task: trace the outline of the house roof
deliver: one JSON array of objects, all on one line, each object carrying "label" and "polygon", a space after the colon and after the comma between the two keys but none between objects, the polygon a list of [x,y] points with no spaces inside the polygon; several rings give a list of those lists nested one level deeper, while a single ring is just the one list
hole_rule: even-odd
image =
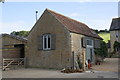
[{"label": "house roof", "polygon": [[5,37],[5,36],[13,38],[18,40],[27,42],[27,38],[25,38],[18,36],[7,34],[0,34],[0,38]]},{"label": "house roof", "polygon": [[54,17],[55,15],[55,18],[65,26],[69,31],[80,34],[85,35],[90,37],[99,38],[97,39],[102,39],[100,36],[91,29],[85,24],[83,23],[70,18],[58,13],[48,9],[45,9],[52,14]]},{"label": "house roof", "polygon": [[113,18],[112,21],[110,28],[110,31],[116,30],[120,30],[120,17],[118,18]]}]

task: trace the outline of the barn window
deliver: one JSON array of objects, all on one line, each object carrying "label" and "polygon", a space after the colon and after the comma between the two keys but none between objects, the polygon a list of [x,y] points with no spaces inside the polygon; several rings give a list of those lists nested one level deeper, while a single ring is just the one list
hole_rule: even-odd
[{"label": "barn window", "polygon": [[37,42],[38,46],[38,49],[39,51],[44,50],[55,50],[56,46],[56,35],[54,34],[52,34],[48,33],[50,34],[45,34],[38,36],[38,44]]},{"label": "barn window", "polygon": [[118,41],[118,36],[119,38],[118,33],[117,31],[115,37],[116,37],[116,41]]},{"label": "barn window", "polygon": [[45,35],[43,35],[43,50],[50,50],[51,48],[51,35],[49,34]]},{"label": "barn window", "polygon": [[87,40],[87,45],[92,46],[93,44],[92,45],[92,40],[88,39]]},{"label": "barn window", "polygon": [[118,38],[118,34],[116,34],[116,38]]}]

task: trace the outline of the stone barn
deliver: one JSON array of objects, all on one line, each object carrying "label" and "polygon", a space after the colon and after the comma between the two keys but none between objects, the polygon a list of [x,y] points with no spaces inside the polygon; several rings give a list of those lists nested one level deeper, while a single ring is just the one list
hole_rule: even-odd
[{"label": "stone barn", "polygon": [[[118,18],[113,18],[111,23],[110,30],[110,52],[113,52],[114,50],[114,46],[113,48],[114,44],[115,40],[116,41],[120,43],[120,17]],[[117,52],[120,51],[120,48],[117,48],[116,50]]]},{"label": "stone barn", "polygon": [[0,37],[0,58],[1,56],[0,60],[1,58],[0,63],[2,63],[2,59],[5,58],[5,59],[18,58],[24,58],[25,56],[25,46],[27,42],[27,39],[22,38],[20,37],[7,34],[1,34]]},{"label": "stone barn", "polygon": [[[99,48],[100,46],[100,45],[99,41],[103,39],[100,37],[91,29],[85,24],[60,14],[48,9],[47,8],[35,24],[31,30],[27,38],[28,38],[27,46],[26,51],[26,55],[25,53],[26,59],[26,67],[41,68],[54,69],[73,68],[77,67],[77,65],[79,65],[78,61],[81,62],[82,66],[81,66],[84,70],[86,61],[90,60],[92,64],[93,63],[95,62],[94,53],[94,48]],[[80,66],[79,67],[80,69]]]}]

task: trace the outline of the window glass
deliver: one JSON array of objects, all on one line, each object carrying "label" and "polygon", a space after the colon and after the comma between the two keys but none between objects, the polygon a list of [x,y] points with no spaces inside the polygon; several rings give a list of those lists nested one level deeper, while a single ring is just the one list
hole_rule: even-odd
[{"label": "window glass", "polygon": [[50,50],[51,48],[51,35],[49,34],[47,35],[43,35],[43,49],[46,50]]},{"label": "window glass", "polygon": [[118,38],[118,34],[116,34],[116,38]]},{"label": "window glass", "polygon": [[47,48],[47,39],[48,38],[44,37],[44,48]]},{"label": "window glass", "polygon": [[51,40],[50,36],[48,36],[48,48],[50,48]]},{"label": "window glass", "polygon": [[92,40],[87,40],[87,45],[93,46],[92,45]]}]

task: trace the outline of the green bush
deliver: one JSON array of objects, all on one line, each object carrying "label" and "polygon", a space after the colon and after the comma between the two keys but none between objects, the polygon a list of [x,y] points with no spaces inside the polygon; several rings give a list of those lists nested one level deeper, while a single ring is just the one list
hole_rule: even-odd
[{"label": "green bush", "polygon": [[116,52],[116,48],[120,48],[120,43],[116,41],[115,41],[113,46],[114,48],[114,52]]},{"label": "green bush", "polygon": [[78,65],[81,70],[83,66],[80,60],[78,60]]}]

